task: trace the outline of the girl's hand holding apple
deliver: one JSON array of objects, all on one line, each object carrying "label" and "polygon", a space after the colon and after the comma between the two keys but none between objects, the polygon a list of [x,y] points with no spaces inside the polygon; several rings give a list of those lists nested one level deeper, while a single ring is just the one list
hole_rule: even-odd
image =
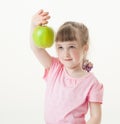
[{"label": "girl's hand holding apple", "polygon": [[49,13],[47,12],[42,11],[44,10],[40,10],[33,16],[32,20],[32,24],[35,26],[42,25],[44,25],[48,23],[48,19],[50,19]]},{"label": "girl's hand holding apple", "polygon": [[45,11],[41,10],[33,16],[32,23],[34,27],[35,27],[33,31],[33,36],[32,34],[34,43],[37,47],[43,48],[47,48],[52,46],[54,41],[54,32],[52,28],[45,25],[48,23],[48,19],[50,19],[49,13],[47,12],[43,12]]}]

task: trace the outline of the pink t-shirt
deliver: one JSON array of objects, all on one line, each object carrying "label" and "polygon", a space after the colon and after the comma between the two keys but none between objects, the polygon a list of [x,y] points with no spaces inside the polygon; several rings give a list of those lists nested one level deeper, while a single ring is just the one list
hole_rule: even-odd
[{"label": "pink t-shirt", "polygon": [[89,73],[86,75],[82,77],[78,78],[73,78],[68,75],[64,67],[57,58],[53,58],[52,60],[52,64],[49,70],[45,70],[45,73],[43,78],[45,79],[47,85],[45,103],[45,118],[46,124],[86,124],[85,117],[86,114],[88,110],[88,103],[91,102],[97,102],[102,103],[103,91],[103,85],[100,83],[98,81],[95,76],[91,73]]}]

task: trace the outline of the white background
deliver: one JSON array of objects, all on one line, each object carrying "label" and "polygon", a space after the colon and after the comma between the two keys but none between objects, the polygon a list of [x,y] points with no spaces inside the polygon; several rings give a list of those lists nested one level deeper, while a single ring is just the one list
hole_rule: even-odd
[{"label": "white background", "polygon": [[[45,10],[50,12],[51,18],[49,21],[49,25],[53,27],[55,31],[64,22],[69,20],[82,22],[88,26],[90,34],[90,45],[89,58],[94,64],[94,69],[92,70],[96,75],[100,82],[102,82],[104,86],[104,99],[102,107],[103,111],[102,120],[102,124],[120,124],[120,118],[119,114],[120,110],[120,96],[119,98],[120,90],[119,92],[120,84],[120,25],[119,0],[34,0],[4,0],[0,2],[0,124],[44,124],[44,102],[45,84],[42,78],[44,70],[35,57],[30,48],[29,43],[29,36],[31,19],[34,13],[41,9],[41,8]],[[52,54],[55,52],[54,47],[47,50]]]}]

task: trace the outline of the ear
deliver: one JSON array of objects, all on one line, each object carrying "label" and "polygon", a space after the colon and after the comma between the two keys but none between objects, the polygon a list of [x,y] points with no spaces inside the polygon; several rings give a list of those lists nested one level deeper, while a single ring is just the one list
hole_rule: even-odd
[{"label": "ear", "polygon": [[87,44],[83,46],[83,49],[86,54],[89,48],[88,44]]},{"label": "ear", "polygon": [[88,50],[89,48],[88,44],[87,44],[83,46],[83,57],[84,55],[83,59],[86,59]]}]

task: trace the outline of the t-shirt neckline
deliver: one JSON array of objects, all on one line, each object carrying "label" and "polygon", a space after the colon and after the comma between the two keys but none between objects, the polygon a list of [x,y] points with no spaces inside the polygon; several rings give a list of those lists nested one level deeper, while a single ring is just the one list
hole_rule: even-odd
[{"label": "t-shirt neckline", "polygon": [[73,77],[69,75],[64,66],[63,72],[64,71],[66,78],[77,80],[81,80],[88,77],[88,76],[92,74],[93,73],[89,72],[86,74],[80,77]]}]

